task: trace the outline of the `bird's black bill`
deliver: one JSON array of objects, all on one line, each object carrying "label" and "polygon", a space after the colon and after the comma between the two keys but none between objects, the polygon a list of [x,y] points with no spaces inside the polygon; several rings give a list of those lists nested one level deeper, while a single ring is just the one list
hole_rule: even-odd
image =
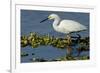
[{"label": "bird's black bill", "polygon": [[39,23],[41,23],[45,21],[49,19],[47,18],[43,20]]}]

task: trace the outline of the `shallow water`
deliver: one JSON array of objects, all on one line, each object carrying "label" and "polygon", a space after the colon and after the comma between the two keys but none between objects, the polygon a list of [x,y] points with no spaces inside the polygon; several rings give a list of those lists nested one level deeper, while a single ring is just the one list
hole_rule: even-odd
[{"label": "shallow water", "polygon": [[[62,19],[69,19],[74,20],[86,26],[87,27],[87,31],[81,32],[79,33],[82,37],[89,36],[89,13],[85,13],[73,12],[59,12],[45,11],[41,11],[25,10],[21,10],[21,35],[29,35],[30,32],[37,32],[38,34],[45,35],[49,33],[52,36],[60,37],[64,37],[65,35],[66,34],[59,33],[55,31],[54,30],[52,26],[53,21],[47,21],[43,23],[40,23],[41,20],[45,19],[45,16],[46,18],[49,14],[54,13],[58,14]],[[28,47],[21,48],[21,52],[25,52],[29,54],[29,56],[23,57],[21,58],[21,62],[23,63],[27,62],[31,62],[31,60],[29,59],[36,58],[41,58],[45,59],[50,60],[60,57],[67,55],[66,54],[66,49],[58,49],[54,47],[50,46],[40,46],[37,48],[31,48],[30,46],[26,46]],[[89,55],[89,52],[82,52],[81,55]],[[73,54],[74,56],[77,55],[77,51],[75,50],[73,50]],[[36,55],[32,55],[33,52]],[[75,36],[75,34],[72,35]],[[76,47],[75,45],[74,48]]]},{"label": "shallow water", "polygon": [[[37,48],[32,48],[28,46],[26,47],[21,49],[21,51],[25,52],[29,54],[30,55],[22,58],[22,62],[27,62],[32,61],[30,59],[34,58],[32,57],[38,58],[42,58],[48,60],[56,59],[58,57],[65,56],[66,54],[66,50],[65,49],[61,50],[63,49],[58,49],[51,46],[41,46]],[[34,55],[31,54],[34,53]]]},{"label": "shallow water", "polygon": [[[49,61],[54,60],[60,57],[62,57],[66,55],[66,49],[60,49],[50,46],[41,46],[37,48],[32,48],[29,46],[26,47],[21,49],[22,52],[27,53],[28,53],[28,56],[24,57],[21,58],[21,62],[24,63],[22,62],[26,63],[24,62],[28,63],[26,62],[32,62],[31,58],[32,59],[33,58],[44,59]],[[89,56],[89,52],[88,51],[86,52],[82,52],[80,55],[80,56],[85,55]],[[71,55],[76,56],[77,56],[78,52],[77,53],[76,49],[73,49],[73,54]],[[34,55],[31,54],[34,53]]]}]

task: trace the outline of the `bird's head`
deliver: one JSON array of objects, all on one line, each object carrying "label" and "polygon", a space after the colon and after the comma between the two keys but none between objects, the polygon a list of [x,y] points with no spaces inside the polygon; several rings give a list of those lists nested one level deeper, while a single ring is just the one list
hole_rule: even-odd
[{"label": "bird's head", "polygon": [[56,14],[51,14],[48,16],[48,20],[49,18],[50,20],[60,17]]},{"label": "bird's head", "polygon": [[56,14],[50,14],[48,17],[40,22],[41,23],[49,19],[50,20],[56,19],[60,17]]}]

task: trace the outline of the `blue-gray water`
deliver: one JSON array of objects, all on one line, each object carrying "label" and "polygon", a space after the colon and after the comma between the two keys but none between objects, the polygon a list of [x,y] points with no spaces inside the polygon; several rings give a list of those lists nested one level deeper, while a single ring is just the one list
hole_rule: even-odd
[{"label": "blue-gray water", "polygon": [[[40,23],[41,20],[45,19],[49,15],[53,13],[54,13],[58,14],[61,18],[62,19],[67,19],[74,20],[86,26],[87,27],[87,31],[79,32],[79,33],[82,37],[89,36],[89,13],[85,13],[73,12],[61,12],[57,11],[59,12],[48,11],[44,11],[28,10],[21,10],[21,35],[29,35],[30,32],[37,32],[39,34],[44,35],[49,33],[52,37],[52,35],[59,37],[64,37],[65,35],[66,34],[59,33],[55,31],[54,30],[52,26],[53,21],[51,20],[47,21],[43,23]],[[49,46],[41,46],[37,48],[32,48],[28,46],[27,47],[21,48],[22,53],[23,52],[27,52],[29,55],[29,56],[21,58],[21,62],[30,62],[30,59],[34,57],[36,58],[40,58],[49,59],[49,60],[53,59],[63,56],[67,55],[66,54],[66,50],[63,50],[59,49]],[[88,54],[86,55],[90,54],[88,52],[84,52],[83,54]],[[35,55],[31,55],[31,53],[35,53]],[[76,51],[75,51],[72,53],[76,54]]]}]

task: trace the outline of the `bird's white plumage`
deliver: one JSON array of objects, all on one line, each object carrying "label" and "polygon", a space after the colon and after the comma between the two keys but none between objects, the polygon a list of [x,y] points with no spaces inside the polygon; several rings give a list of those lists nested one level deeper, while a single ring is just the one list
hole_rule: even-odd
[{"label": "bird's white plumage", "polygon": [[69,34],[69,33],[82,31],[88,29],[86,27],[78,22],[71,20],[61,20],[59,16],[56,14],[51,14],[51,16],[50,14],[48,18],[51,19],[49,20],[54,19],[53,26],[54,30],[56,30],[58,32]]},{"label": "bird's white plumage", "polygon": [[81,31],[86,30],[86,27],[79,23],[75,21],[71,20],[62,20],[59,25],[58,28],[59,32],[66,33],[78,32]]}]

